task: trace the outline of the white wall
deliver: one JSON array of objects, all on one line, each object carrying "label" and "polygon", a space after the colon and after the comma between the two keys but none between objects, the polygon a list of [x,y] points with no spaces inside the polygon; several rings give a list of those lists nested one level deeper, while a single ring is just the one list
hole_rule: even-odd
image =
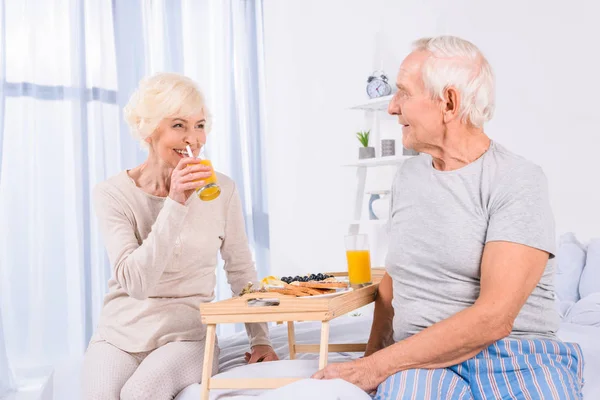
[{"label": "white wall", "polygon": [[[584,238],[600,235],[600,184],[594,160],[600,146],[600,130],[591,118],[600,107],[600,59],[595,38],[600,37],[600,25],[597,20],[600,9],[596,2],[581,0],[571,2],[540,0],[495,2],[475,0],[456,0],[452,2],[437,0],[371,0],[367,1],[327,0],[280,1],[266,0],[264,6],[268,125],[267,141],[272,267],[275,274],[283,275],[313,271],[340,270],[345,267],[343,240],[352,211],[354,171],[339,166],[356,158],[358,145],[353,132],[366,128],[362,112],[348,110],[349,106],[364,99],[365,79],[375,68],[382,67],[393,80],[400,62],[409,51],[413,40],[425,35],[454,34],[471,40],[482,49],[494,67],[497,78],[497,114],[486,130],[490,137],[541,165],[548,176],[558,232],[574,231]],[[391,116],[382,123],[383,137],[394,137],[400,142],[400,130]],[[381,264],[383,254],[376,254],[375,264]],[[389,174],[379,181],[388,182]]]},{"label": "white wall", "polygon": [[541,0],[490,2],[459,0],[455,9],[449,9],[439,24],[439,33],[456,34],[473,40],[486,54],[495,69],[497,80],[497,112],[488,129],[489,135],[511,149],[541,165],[549,178],[551,199],[556,218],[558,232],[573,231],[583,238],[600,237],[600,178],[597,163],[600,146],[600,128],[597,123],[600,107],[600,57],[597,41],[600,36],[600,4],[594,1],[580,0],[570,2]]}]

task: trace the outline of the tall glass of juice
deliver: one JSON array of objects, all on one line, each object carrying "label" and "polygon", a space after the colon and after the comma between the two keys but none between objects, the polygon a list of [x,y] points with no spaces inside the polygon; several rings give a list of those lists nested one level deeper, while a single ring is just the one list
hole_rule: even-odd
[{"label": "tall glass of juice", "polygon": [[[212,171],[212,175],[208,178],[205,179],[205,185],[202,187],[197,189],[196,191],[200,199],[204,201],[209,201],[217,198],[220,194],[221,190],[218,184],[216,174],[213,167]],[[200,164],[211,167],[212,169],[212,164],[210,160],[206,159],[200,159]]]},{"label": "tall glass of juice", "polygon": [[[196,190],[198,197],[203,201],[210,201],[215,199],[220,196],[221,191],[220,187],[217,181],[217,177],[213,167],[211,161],[203,156],[204,147],[202,147],[199,152],[198,156],[196,157],[199,161],[200,164],[207,166],[211,168],[212,172],[211,176],[205,179],[204,180],[204,185]],[[194,159],[194,154],[189,144],[186,148],[189,157]]]},{"label": "tall glass of juice", "polygon": [[358,234],[354,235],[349,235],[345,237],[345,242],[349,282],[352,287],[360,287],[368,285],[372,283],[371,272],[371,264],[368,237],[366,234]]}]

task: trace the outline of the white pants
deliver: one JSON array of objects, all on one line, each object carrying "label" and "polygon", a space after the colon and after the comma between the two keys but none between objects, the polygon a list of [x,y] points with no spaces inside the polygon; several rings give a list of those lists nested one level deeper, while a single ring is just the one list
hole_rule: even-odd
[{"label": "white pants", "polygon": [[[140,353],[128,353],[104,341],[91,343],[85,354],[82,375],[82,399],[87,400],[131,400],[144,399],[169,400],[174,398],[181,390],[190,385],[201,381],[203,361],[205,348],[204,341],[171,342],[152,351]],[[213,366],[213,374],[217,374],[219,350],[216,345]]]}]

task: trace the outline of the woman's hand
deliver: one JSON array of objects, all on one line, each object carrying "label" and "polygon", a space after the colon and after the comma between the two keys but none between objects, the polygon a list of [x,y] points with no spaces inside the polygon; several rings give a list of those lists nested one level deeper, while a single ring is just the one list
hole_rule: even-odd
[{"label": "woman's hand", "polygon": [[201,164],[199,159],[186,157],[180,160],[177,166],[172,172],[171,177],[169,196],[172,200],[176,201],[181,204],[185,204],[189,197],[197,189],[205,185],[204,179],[210,177],[212,173],[212,168]]},{"label": "woman's hand", "polygon": [[279,360],[277,355],[271,346],[265,345],[257,345],[252,347],[251,353],[245,353],[245,357],[246,361],[250,364],[258,362],[276,361]]}]

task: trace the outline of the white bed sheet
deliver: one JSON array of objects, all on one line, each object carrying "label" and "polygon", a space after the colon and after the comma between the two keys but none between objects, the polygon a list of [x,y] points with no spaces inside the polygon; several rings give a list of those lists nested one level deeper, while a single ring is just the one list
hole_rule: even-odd
[{"label": "white bed sheet", "polygon": [[[296,360],[289,360],[289,350],[287,340],[287,325],[281,325],[270,329],[271,342],[281,361],[262,364],[247,365],[243,355],[248,349],[248,341],[245,331],[218,341],[221,349],[218,378],[246,378],[283,377],[308,378],[318,370],[318,354],[298,354]],[[302,400],[306,400],[308,391],[313,392],[321,399],[370,399],[370,397],[356,387],[343,381],[318,382],[310,380],[298,382],[302,387]],[[368,338],[372,319],[364,317],[341,317],[331,322],[330,343],[357,343]],[[211,390],[211,400],[237,399],[267,400],[274,399],[295,399],[294,395],[299,392],[294,385],[289,385],[284,388],[273,390]],[[295,323],[296,342],[300,344],[320,343],[320,323],[315,322]],[[194,384],[183,390],[174,400],[195,400],[199,398],[201,388],[199,384]],[[343,362],[362,356],[360,353],[329,353],[329,362]]]},{"label": "white bed sheet", "polygon": [[[287,341],[287,329],[285,325],[270,329],[273,346],[282,361],[262,364],[246,365],[242,355],[247,351],[248,342],[245,332],[220,340],[221,351],[219,377],[228,378],[289,377],[308,378],[318,369],[317,354],[299,354],[296,360],[289,360]],[[309,380],[303,380],[295,384],[271,391],[255,390],[217,390],[211,391],[211,400],[235,399],[240,400],[246,399],[251,400],[292,399],[297,398],[305,400],[308,392],[317,394],[319,399],[370,399],[367,395],[354,386],[342,381],[321,382]],[[579,343],[583,350],[585,359],[584,378],[586,382],[583,392],[586,400],[600,399],[600,328],[563,323],[558,335],[562,340]],[[357,343],[366,341],[370,331],[371,317],[342,317],[331,322],[330,343]],[[319,323],[309,322],[296,324],[296,341],[301,344],[318,343],[320,338]],[[176,400],[198,400],[201,386],[195,383],[177,395]],[[329,357],[330,362],[338,362],[350,360],[361,355],[357,353],[331,353]],[[302,387],[301,391],[296,389]]]}]

